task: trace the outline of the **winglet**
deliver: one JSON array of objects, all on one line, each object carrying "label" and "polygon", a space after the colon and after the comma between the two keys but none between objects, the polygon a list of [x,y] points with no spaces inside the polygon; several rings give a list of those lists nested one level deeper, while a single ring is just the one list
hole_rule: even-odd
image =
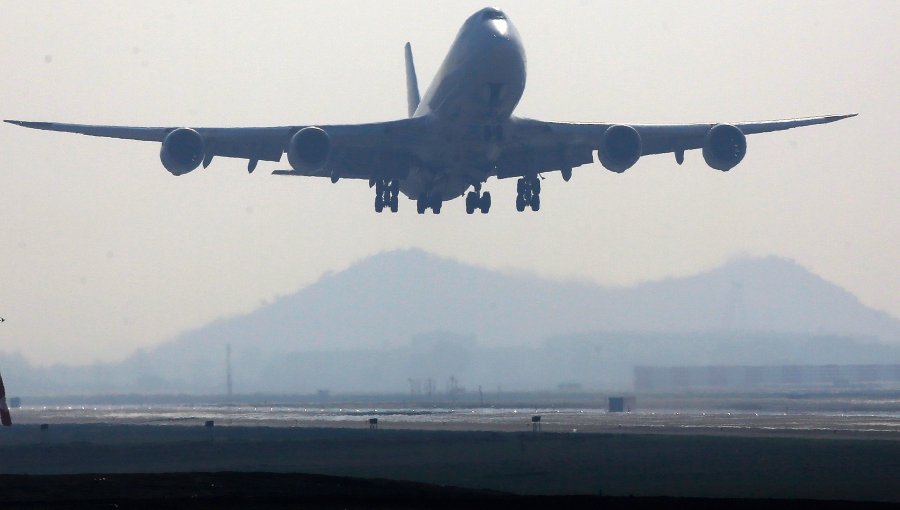
[{"label": "winglet", "polygon": [[4,120],[5,123],[7,123],[27,128],[45,130],[54,130],[56,125],[55,123],[49,122],[22,121],[19,120]]},{"label": "winglet", "polygon": [[858,116],[858,113],[853,113],[849,114],[845,114],[831,115],[826,116],[826,118],[828,122],[832,122],[841,120]]},{"label": "winglet", "polygon": [[420,96],[410,43],[408,41],[405,46],[406,80],[407,88],[408,114],[411,119],[418,108],[420,101]]},{"label": "winglet", "polygon": [[20,121],[22,120],[4,120],[4,122],[14,125],[26,128],[33,129],[55,131],[71,131],[71,129],[60,129],[57,124],[50,122]]}]

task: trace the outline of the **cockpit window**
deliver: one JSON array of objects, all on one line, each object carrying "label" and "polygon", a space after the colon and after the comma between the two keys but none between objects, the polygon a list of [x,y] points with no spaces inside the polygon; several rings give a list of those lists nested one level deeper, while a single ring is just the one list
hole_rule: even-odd
[{"label": "cockpit window", "polygon": [[486,21],[489,20],[496,20],[501,19],[499,20],[506,19],[504,15],[501,11],[494,9],[488,9],[483,12],[482,16],[482,20]]}]

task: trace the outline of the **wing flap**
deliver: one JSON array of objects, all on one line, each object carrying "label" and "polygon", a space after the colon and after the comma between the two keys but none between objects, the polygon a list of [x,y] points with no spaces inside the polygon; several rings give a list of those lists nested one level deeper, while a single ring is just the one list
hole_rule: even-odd
[{"label": "wing flap", "polygon": [[216,156],[279,162],[290,138],[297,129],[293,127],[265,127],[263,128],[199,128],[195,129],[203,136],[207,153]]}]

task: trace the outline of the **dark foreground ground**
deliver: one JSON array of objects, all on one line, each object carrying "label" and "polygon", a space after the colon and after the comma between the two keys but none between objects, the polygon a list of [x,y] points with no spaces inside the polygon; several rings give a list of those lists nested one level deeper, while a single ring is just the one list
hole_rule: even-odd
[{"label": "dark foreground ground", "polygon": [[116,474],[27,476],[17,475],[0,475],[0,506],[6,509],[33,508],[107,508],[112,509],[145,508],[173,510],[182,508],[199,509],[269,509],[292,508],[328,509],[435,508],[514,508],[568,509],[591,508],[626,509],[643,508],[738,509],[764,507],[768,509],[795,508],[841,509],[850,508],[894,508],[893,504],[837,501],[805,501],[737,499],[607,497],[599,496],[521,496],[490,491],[454,488],[409,482],[333,477],[319,475],[223,472],[215,473]]},{"label": "dark foreground ground", "polygon": [[[681,503],[684,508],[757,505],[797,508],[785,499],[900,503],[900,439],[711,435],[540,433],[245,427],[216,427],[55,424],[42,432],[37,425],[21,425],[0,431],[0,475],[45,475],[24,477],[0,476],[0,508],[43,506],[57,508],[126,503],[133,507],[157,507],[227,508],[336,507],[358,508],[463,507],[476,500],[558,508],[597,504],[634,506],[630,497],[715,498]],[[674,500],[640,500],[672,508]],[[569,499],[519,499],[538,495]]]}]

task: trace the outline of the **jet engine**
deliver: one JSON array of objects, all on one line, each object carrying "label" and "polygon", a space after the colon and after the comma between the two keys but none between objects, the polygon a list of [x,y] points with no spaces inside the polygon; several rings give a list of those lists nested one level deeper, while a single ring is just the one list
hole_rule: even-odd
[{"label": "jet engine", "polygon": [[169,172],[176,176],[185,174],[197,168],[204,159],[205,150],[203,137],[196,131],[188,128],[181,128],[171,131],[165,138],[161,146],[160,158],[163,165]]},{"label": "jet engine", "polygon": [[323,168],[327,162],[331,149],[330,137],[325,131],[317,127],[306,127],[297,132],[290,140],[288,148],[288,160],[293,169],[297,171],[314,171]]},{"label": "jet engine", "polygon": [[745,156],[747,147],[746,138],[739,128],[726,124],[719,124],[712,127],[707,134],[702,150],[704,159],[709,166],[720,171],[727,171],[736,166]]},{"label": "jet engine", "polygon": [[600,146],[598,150],[598,157],[604,168],[617,173],[622,173],[636,163],[642,154],[642,143],[640,135],[633,127],[622,125],[613,125],[606,129],[602,136]]}]

